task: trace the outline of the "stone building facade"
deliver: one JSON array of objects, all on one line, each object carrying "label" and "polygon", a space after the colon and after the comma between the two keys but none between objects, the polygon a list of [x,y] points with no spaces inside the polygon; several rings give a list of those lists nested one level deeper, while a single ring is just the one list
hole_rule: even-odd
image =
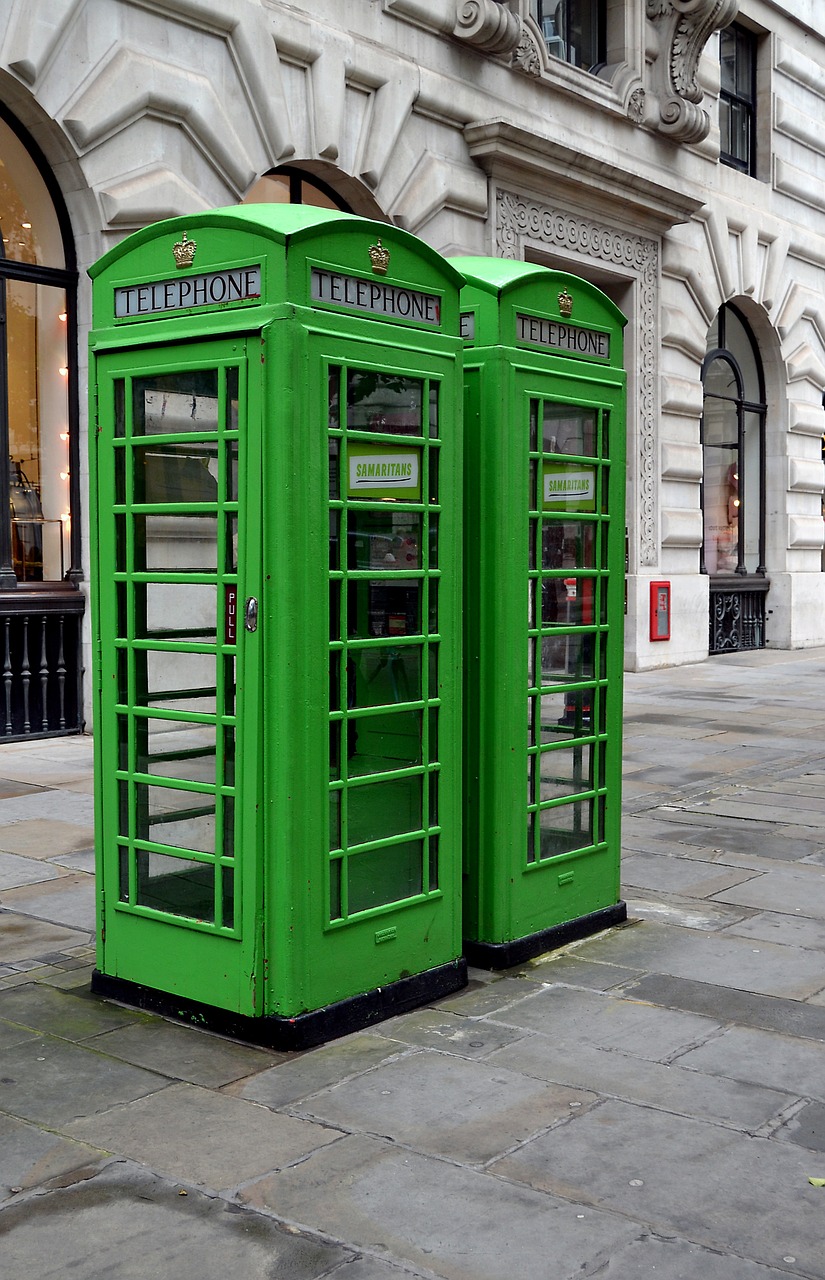
[{"label": "stone building facade", "polygon": [[[154,220],[253,199],[317,199],[409,229],[444,254],[488,254],[557,266],[596,282],[628,315],[627,666],[636,669],[701,660],[712,650],[759,646],[795,648],[825,643],[822,492],[825,365],[825,44],[816,0],[412,0],[0,0],[0,213],[4,238],[0,282],[9,293],[6,368],[1,389],[2,484],[11,485],[12,528],[0,534],[0,619],[10,636],[30,611],[27,640],[7,640],[0,666],[18,664],[21,643],[42,656],[43,690],[53,677],[52,615],[77,617],[86,581],[86,339],[91,318],[86,268],[124,235]],[[26,289],[62,291],[64,327],[54,349],[44,344],[49,308],[34,323]],[[665,643],[650,640],[650,583],[671,584],[671,636]],[[15,437],[16,404],[26,399],[38,401],[31,448]],[[54,395],[39,369],[59,346],[60,382]],[[48,475],[64,476],[66,492],[49,496]],[[33,243],[32,210],[51,230]],[[56,731],[43,694],[40,731]]]}]

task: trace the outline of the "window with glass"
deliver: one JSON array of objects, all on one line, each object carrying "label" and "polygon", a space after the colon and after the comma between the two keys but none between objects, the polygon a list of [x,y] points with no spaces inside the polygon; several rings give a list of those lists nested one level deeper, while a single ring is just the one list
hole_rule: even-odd
[{"label": "window with glass", "polygon": [[606,508],[609,463],[607,411],[535,399],[530,409],[530,496],[528,585],[527,863],[534,863],[600,843],[603,838],[607,615],[606,611],[608,515]]},{"label": "window with glass", "polygon": [[0,231],[0,324],[4,338],[0,344],[0,484],[7,492],[0,528],[0,589],[79,577],[79,542],[72,518],[77,506],[78,411],[74,375],[76,275],[65,213],[44,158],[11,118],[0,114]]},{"label": "window with glass", "polygon": [[565,62],[589,71],[596,71],[606,62],[606,0],[531,0],[531,14],[540,29],[549,53]]},{"label": "window with glass", "polygon": [[350,212],[350,207],[337,193],[334,189],[317,176],[293,166],[281,166],[259,178],[244,198],[243,203],[280,203],[301,204]]},{"label": "window with glass", "polygon": [[440,447],[438,382],[355,367],[331,366],[329,378],[330,647],[330,920],[339,922],[364,911],[438,891],[438,794],[439,530],[438,476]]},{"label": "window with glass", "polygon": [[736,23],[720,32],[720,71],[721,75],[719,113],[720,135],[720,159],[726,164],[750,175],[755,174],[756,70],[756,35]]},{"label": "window with glass", "polygon": [[762,369],[756,344],[744,319],[730,303],[721,309],[710,331],[707,354],[703,366],[704,398],[702,428],[703,462],[703,572],[710,574],[764,575],[764,500],[765,478],[764,426],[766,410]]}]

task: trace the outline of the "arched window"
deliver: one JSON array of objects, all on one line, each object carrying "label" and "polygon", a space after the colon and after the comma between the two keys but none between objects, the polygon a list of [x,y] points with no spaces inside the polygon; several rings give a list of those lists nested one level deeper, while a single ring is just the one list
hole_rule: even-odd
[{"label": "arched window", "polygon": [[704,391],[702,433],[703,457],[703,509],[704,531],[702,571],[710,574],[765,575],[764,462],[764,427],[766,410],[762,369],[755,341],[743,318],[732,305],[724,305],[711,328],[702,373]]},{"label": "arched window", "polygon": [[303,204],[352,212],[349,204],[328,184],[316,175],[292,166],[282,166],[260,177],[244,198],[243,203],[282,203]]},{"label": "arched window", "polygon": [[0,590],[64,579],[79,581],[78,470],[75,303],[77,276],[66,212],[44,157],[11,117],[0,111],[0,383],[0,489],[8,495],[0,512]]},{"label": "arched window", "polygon": [[714,653],[762,648],[765,644],[765,604],[768,587],[765,560],[765,399],[763,373],[756,343],[743,317],[732,304],[723,305],[710,331],[702,372],[704,390],[702,432],[703,462],[702,503],[704,529],[701,570],[710,576],[709,652]]}]

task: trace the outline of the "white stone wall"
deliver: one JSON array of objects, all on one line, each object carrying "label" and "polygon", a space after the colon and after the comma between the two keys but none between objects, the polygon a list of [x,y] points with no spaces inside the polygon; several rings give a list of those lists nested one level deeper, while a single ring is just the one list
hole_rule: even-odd
[{"label": "white stone wall", "polygon": [[[608,290],[627,313],[629,566],[627,662],[633,669],[701,659],[707,651],[707,581],[698,574],[701,537],[700,369],[709,324],[724,301],[740,305],[759,340],[767,381],[769,636],[770,645],[825,643],[825,574],[821,573],[822,395],[825,382],[825,46],[818,11],[823,0],[741,0],[738,18],[760,30],[760,173],[752,179],[718,164],[718,40],[712,22],[735,13],[735,0],[610,0],[608,67],[597,78],[548,56],[521,0],[192,0],[3,0],[0,4],[0,94],[52,160],[73,220],[82,270],[124,234],[158,218],[237,203],[262,173],[283,162],[307,166],[333,184],[358,212],[393,220],[444,252],[529,257],[587,275]],[[673,582],[673,639],[663,644],[648,640],[648,583],[660,577]],[[707,25],[696,84],[676,23]],[[80,294],[82,335],[89,325],[86,281]]]}]

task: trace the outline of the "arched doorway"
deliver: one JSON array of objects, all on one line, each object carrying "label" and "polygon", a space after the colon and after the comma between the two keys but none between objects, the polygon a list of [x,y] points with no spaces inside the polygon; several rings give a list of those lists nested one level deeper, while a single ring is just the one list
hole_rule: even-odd
[{"label": "arched doorway", "polygon": [[702,368],[704,398],[702,425],[703,471],[702,494],[703,526],[702,571],[710,577],[709,652],[716,653],[765,647],[765,600],[769,586],[765,561],[765,396],[763,370],[756,342],[742,314],[730,303],[721,308],[710,330],[707,351]]},{"label": "arched doorway", "polygon": [[78,587],[80,579],[79,470],[76,316],[77,273],[68,216],[49,167],[36,145],[11,115],[0,109],[0,389],[0,538],[0,739],[77,732],[82,726],[79,647],[84,598]]}]

